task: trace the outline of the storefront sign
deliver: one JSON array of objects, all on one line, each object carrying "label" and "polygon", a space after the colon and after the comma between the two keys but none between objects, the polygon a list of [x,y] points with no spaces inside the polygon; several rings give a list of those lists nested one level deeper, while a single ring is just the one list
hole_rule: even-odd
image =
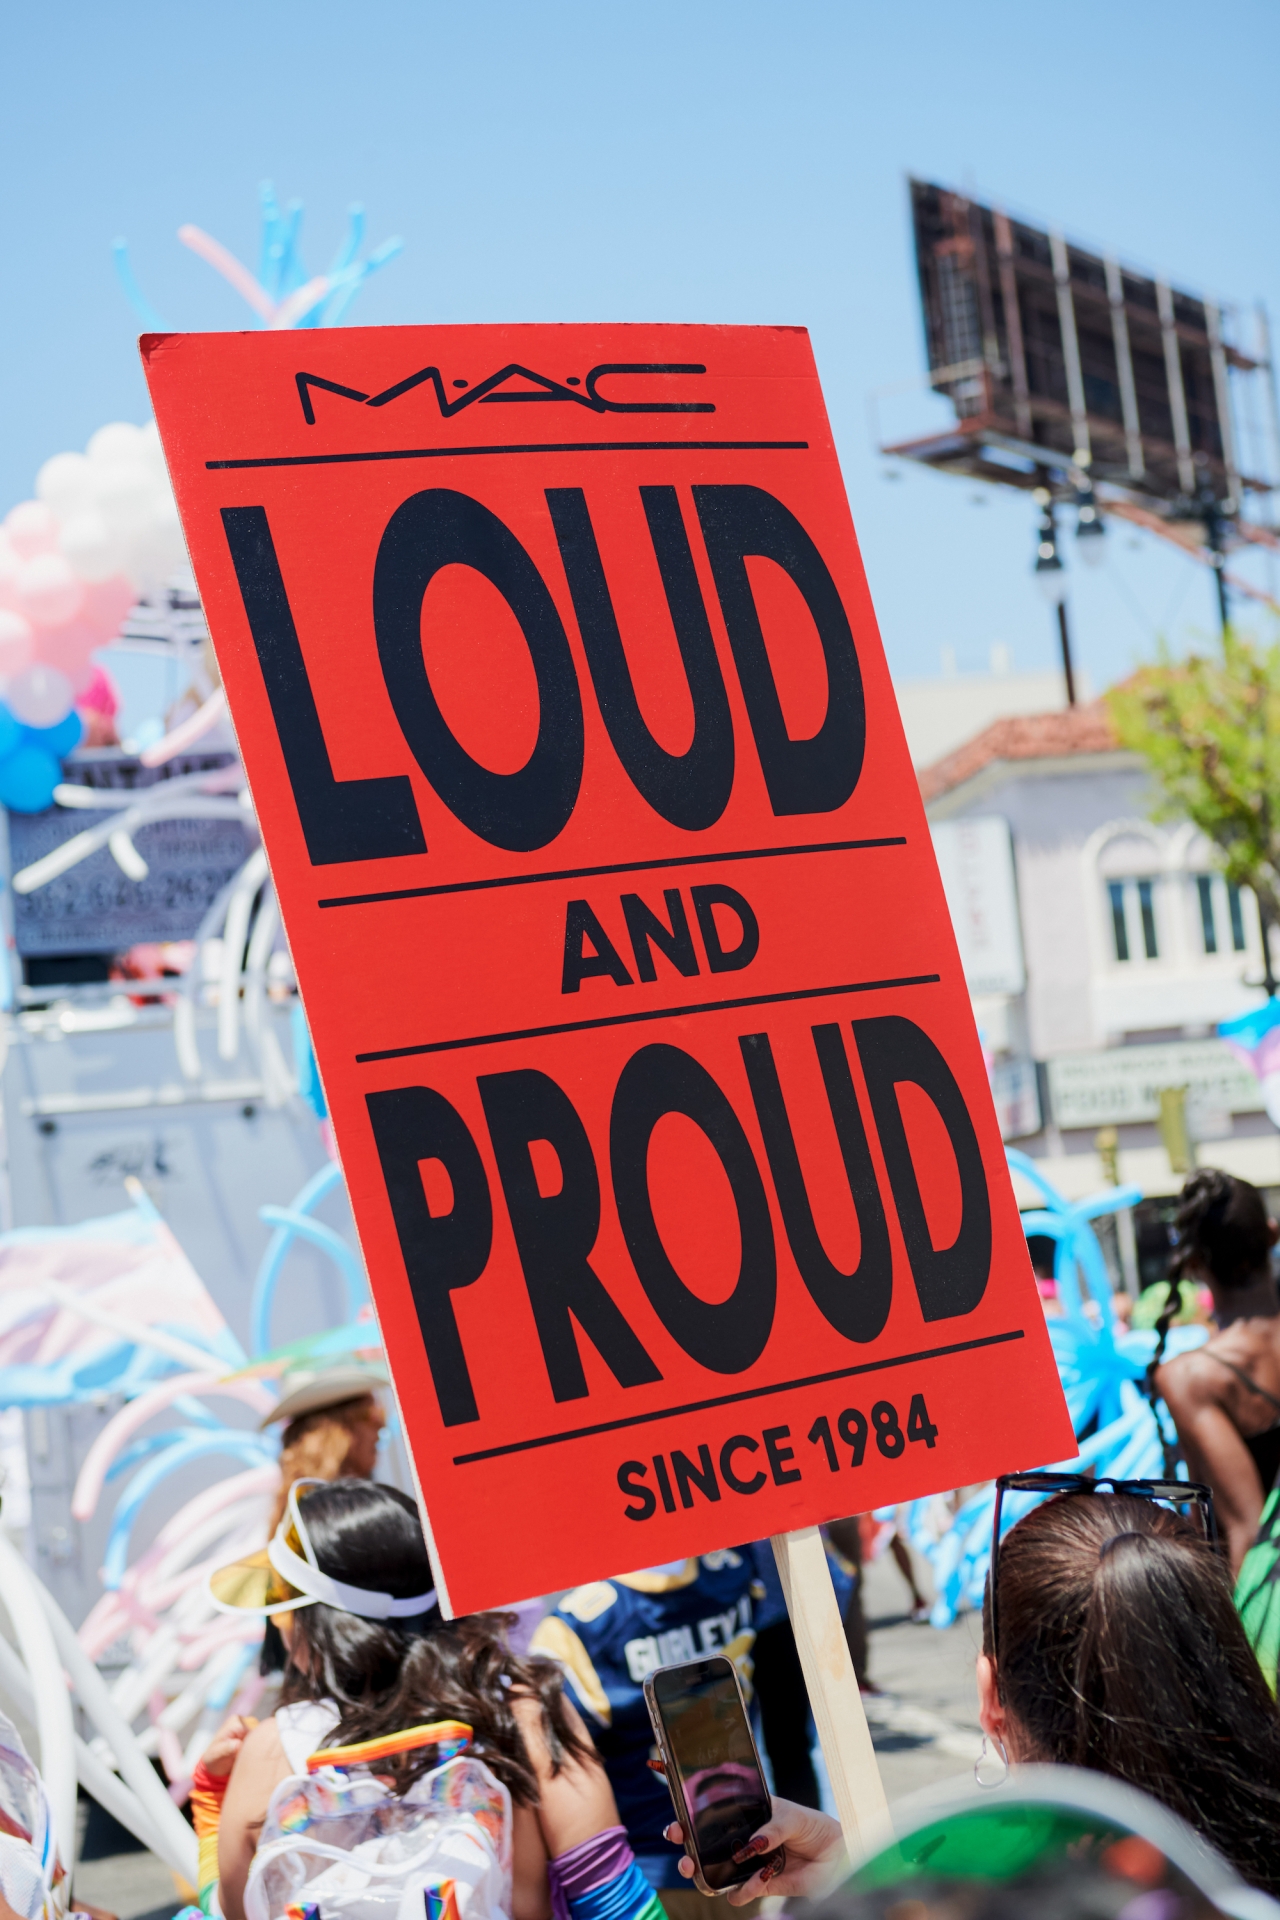
[{"label": "storefront sign", "polygon": [[1118,1047],[1104,1051],[1062,1055],[1047,1063],[1053,1118],[1060,1129],[1093,1128],[1103,1125],[1157,1121],[1160,1089],[1187,1087],[1189,1104],[1198,1103],[1206,1111],[1233,1113],[1262,1111],[1263,1104],[1257,1079],[1216,1039]]}]

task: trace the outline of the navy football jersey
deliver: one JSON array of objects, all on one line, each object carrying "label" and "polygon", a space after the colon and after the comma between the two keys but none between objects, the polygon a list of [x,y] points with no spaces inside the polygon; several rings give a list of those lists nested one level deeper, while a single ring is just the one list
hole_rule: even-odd
[{"label": "navy football jersey", "polygon": [[680,1853],[661,1837],[674,1815],[664,1779],[646,1764],[657,1752],[642,1689],[645,1677],[656,1668],[721,1652],[734,1663],[748,1701],[752,1692],[750,1650],[754,1640],[753,1587],[759,1592],[750,1548],[712,1552],[672,1569],[651,1570],[584,1585],[566,1594],[534,1632],[529,1652],[559,1661],[575,1702],[587,1721],[613,1787],[621,1819],[645,1873],[654,1886],[687,1886],[676,1871]]}]

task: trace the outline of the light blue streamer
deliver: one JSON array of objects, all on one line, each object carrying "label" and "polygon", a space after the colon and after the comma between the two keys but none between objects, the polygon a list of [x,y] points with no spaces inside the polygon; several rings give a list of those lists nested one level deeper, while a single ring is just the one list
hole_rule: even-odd
[{"label": "light blue streamer", "polygon": [[[1052,1464],[1047,1471],[1088,1473],[1125,1479],[1164,1477],[1163,1438],[1175,1439],[1171,1418],[1161,1402],[1158,1418],[1139,1386],[1156,1347],[1153,1331],[1128,1330],[1115,1314],[1109,1272],[1091,1221],[1136,1204],[1143,1197],[1136,1186],[1112,1188],[1070,1203],[1027,1155],[1009,1148],[1009,1166],[1036,1189],[1044,1204],[1022,1215],[1025,1233],[1054,1240],[1054,1269],[1060,1313],[1045,1320],[1075,1433],[1083,1435],[1075,1458]],[[957,1511],[940,1538],[934,1530],[935,1499],[912,1501],[903,1516],[907,1538],[932,1567],[937,1597],[930,1617],[934,1626],[948,1626],[962,1609],[980,1607],[989,1567],[994,1486],[980,1488]],[[1202,1326],[1171,1328],[1165,1352],[1170,1359],[1203,1343],[1209,1334]],[[1009,1494],[1001,1512],[1009,1527],[1045,1495]]]},{"label": "light blue streamer", "polygon": [[[266,1249],[255,1280],[250,1306],[250,1348],[255,1359],[270,1351],[270,1322],[276,1287],[283,1265],[298,1229],[291,1219],[288,1224],[278,1225]],[[337,1162],[328,1162],[302,1188],[287,1211],[292,1216],[308,1215],[343,1177]],[[342,1269],[350,1292],[350,1280],[346,1269]]]},{"label": "light blue streamer", "polygon": [[228,1428],[219,1433],[192,1437],[154,1457],[137,1472],[120,1499],[114,1514],[104,1557],[102,1580],[106,1590],[119,1591],[128,1564],[129,1546],[134,1524],[145,1501],[160,1484],[192,1462],[218,1452],[240,1457],[248,1467],[269,1464],[275,1456],[273,1447],[257,1434]]},{"label": "light blue streamer", "polygon": [[259,1208],[259,1216],[266,1224],[289,1230],[330,1255],[343,1273],[348,1285],[348,1304],[353,1315],[357,1313],[367,1297],[364,1270],[357,1254],[341,1236],[331,1228],[291,1208],[266,1205]]},{"label": "light blue streamer", "polygon": [[238,1690],[247,1671],[258,1662],[261,1645],[260,1639],[255,1639],[240,1649],[236,1658],[216,1681],[206,1698],[205,1706],[216,1713],[224,1711]]},{"label": "light blue streamer", "polygon": [[115,240],[112,247],[113,262],[118,280],[125,295],[144,327],[149,331],[166,331],[164,322],[142,293],[129,260],[126,240],[122,237]]}]

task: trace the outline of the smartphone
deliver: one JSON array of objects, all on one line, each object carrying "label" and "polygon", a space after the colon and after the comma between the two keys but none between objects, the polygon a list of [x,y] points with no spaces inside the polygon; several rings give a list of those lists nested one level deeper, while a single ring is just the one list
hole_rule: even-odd
[{"label": "smartphone", "polygon": [[759,1856],[737,1864],[732,1856],[771,1816],[771,1802],[734,1665],[723,1654],[654,1670],[644,1681],[644,1693],[672,1799],[695,1870],[694,1880],[701,1893],[714,1895],[745,1882],[765,1863]]}]

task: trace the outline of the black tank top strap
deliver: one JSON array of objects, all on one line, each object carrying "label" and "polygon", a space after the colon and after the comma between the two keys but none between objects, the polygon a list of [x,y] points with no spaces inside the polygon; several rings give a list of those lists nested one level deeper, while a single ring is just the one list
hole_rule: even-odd
[{"label": "black tank top strap", "polygon": [[1205,1347],[1206,1355],[1226,1368],[1243,1384],[1277,1410],[1277,1417],[1268,1428],[1252,1436],[1241,1436],[1253,1460],[1261,1482],[1264,1496],[1270,1492],[1280,1475],[1280,1400],[1258,1384],[1244,1370],[1222,1356]]},{"label": "black tank top strap", "polygon": [[[1267,1401],[1280,1414],[1280,1399],[1258,1384],[1246,1371],[1207,1347],[1202,1350],[1205,1355],[1223,1366],[1253,1392]],[[1280,1426],[1279,1418],[1272,1426]]]}]

